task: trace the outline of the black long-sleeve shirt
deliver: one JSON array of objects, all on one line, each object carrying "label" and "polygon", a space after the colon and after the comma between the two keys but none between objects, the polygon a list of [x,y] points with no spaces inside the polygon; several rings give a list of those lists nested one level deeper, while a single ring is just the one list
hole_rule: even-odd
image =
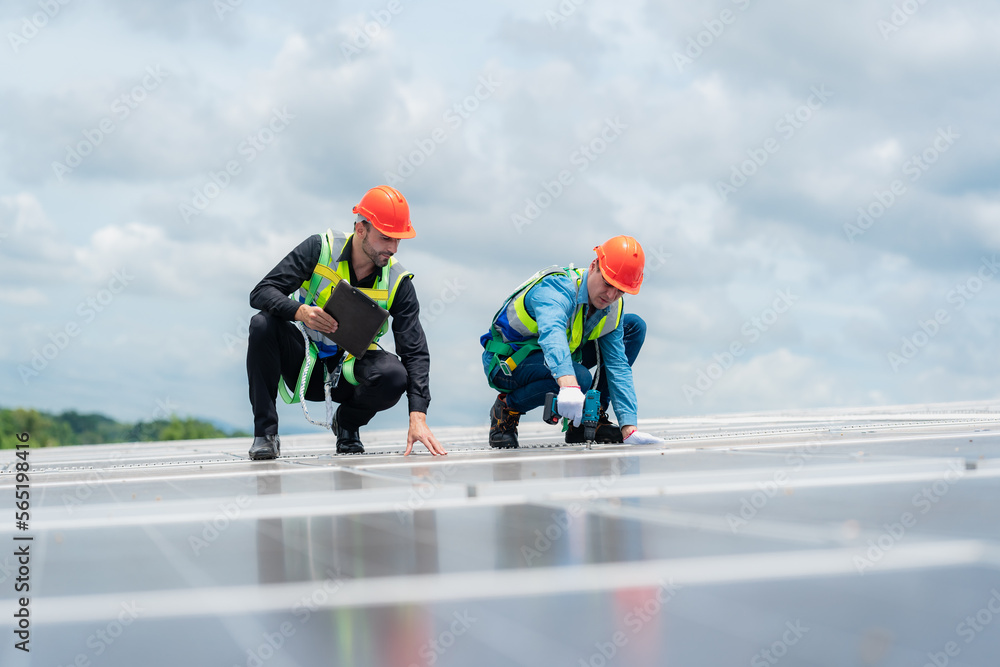
[{"label": "black long-sleeve shirt", "polygon": [[[407,372],[407,394],[409,411],[426,413],[430,402],[429,381],[430,358],[426,340],[419,318],[419,303],[411,279],[402,279],[389,311],[396,350]],[[255,286],[250,295],[250,307],[269,312],[275,316],[292,322],[301,303],[287,297],[310,279],[321,255],[322,239],[317,233],[303,241],[284,258]],[[377,268],[363,280],[358,280],[351,262],[351,242],[348,242],[337,261],[347,261],[350,268],[350,285],[361,288],[372,288],[381,270]]]}]

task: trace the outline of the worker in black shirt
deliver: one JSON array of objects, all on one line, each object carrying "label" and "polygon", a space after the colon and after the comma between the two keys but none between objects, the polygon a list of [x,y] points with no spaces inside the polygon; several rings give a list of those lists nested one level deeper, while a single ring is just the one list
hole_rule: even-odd
[{"label": "worker in black shirt", "polygon": [[[250,399],[254,415],[254,440],[249,452],[251,460],[272,459],[280,455],[276,398],[279,388],[285,401],[324,400],[324,376],[336,377],[335,369],[340,368],[339,380],[331,390],[332,401],[339,403],[334,420],[338,453],[360,453],[365,451],[358,432],[376,413],[393,407],[405,391],[408,399],[409,415],[406,456],[417,441],[422,442],[434,455],[446,453],[425,422],[429,401],[429,352],[419,317],[419,303],[408,272],[394,259],[400,239],[415,237],[405,198],[391,186],[379,186],[368,191],[353,211],[357,215],[353,234],[329,232],[311,236],[289,253],[251,292],[250,304],[261,311],[250,320],[247,364]],[[322,308],[336,283],[344,279],[373,298],[390,313],[397,357],[374,345],[360,358],[353,358],[323,334],[333,334],[340,325]],[[292,321],[302,322],[317,361],[312,375],[303,334]],[[307,388],[300,397],[303,381]]]}]

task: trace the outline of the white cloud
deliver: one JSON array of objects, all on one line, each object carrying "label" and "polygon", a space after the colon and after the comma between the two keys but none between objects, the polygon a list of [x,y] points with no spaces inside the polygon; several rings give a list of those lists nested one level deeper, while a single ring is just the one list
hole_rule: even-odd
[{"label": "white cloud", "polygon": [[[997,290],[991,285],[959,311],[946,297],[998,245],[996,89],[987,86],[996,57],[996,5],[967,0],[949,6],[930,3],[886,41],[876,24],[890,9],[860,2],[825,5],[793,3],[584,3],[553,30],[542,6],[511,2],[452,10],[439,3],[410,4],[359,53],[346,58],[342,49],[371,11],[301,0],[277,7],[244,3],[221,21],[208,1],[133,3],[109,0],[69,9],[0,76],[5,103],[0,109],[0,300],[8,326],[0,336],[0,360],[17,366],[75,315],[76,305],[103,287],[116,267],[135,273],[136,282],[59,357],[61,379],[74,385],[54,399],[52,379],[0,395],[0,403],[100,407],[94,389],[124,383],[134,391],[127,408],[140,418],[158,396],[184,396],[192,411],[248,426],[241,349],[226,344],[246,325],[249,289],[287,252],[310,233],[349,227],[351,205],[417,151],[439,127],[446,132],[399,186],[409,198],[418,237],[402,246],[399,258],[418,275],[434,355],[434,413],[455,422],[482,423],[491,398],[479,366],[478,338],[508,290],[543,265],[589,262],[593,246],[616,233],[631,233],[645,244],[650,264],[642,294],[627,303],[651,323],[637,374],[644,416],[850,403],[924,401],[997,395]],[[679,387],[733,341],[780,289],[791,289],[801,300],[694,406],[686,403]],[[948,124],[963,136],[853,245],[842,229]],[[63,182],[51,167],[159,63],[170,74]],[[951,308],[952,322],[919,356],[895,374],[884,359],[893,345],[941,306]],[[725,7],[738,17],[681,73],[672,57]],[[185,224],[178,211],[232,159],[242,167],[205,210]],[[716,187],[772,136],[781,146],[723,203]],[[241,144],[285,107],[294,118],[251,162],[240,151]],[[574,177],[519,235],[510,217],[524,211],[564,169]],[[786,138],[776,125],[824,84],[834,95]],[[628,127],[583,168],[574,160],[612,117]],[[445,114],[474,95],[483,75],[500,83],[453,127]],[[468,286],[452,303],[442,298],[454,279]]]},{"label": "white cloud", "polygon": [[40,235],[54,231],[51,222],[46,218],[41,204],[32,193],[23,192],[17,195],[0,197],[0,222],[3,226],[6,234],[16,237],[23,235]]}]

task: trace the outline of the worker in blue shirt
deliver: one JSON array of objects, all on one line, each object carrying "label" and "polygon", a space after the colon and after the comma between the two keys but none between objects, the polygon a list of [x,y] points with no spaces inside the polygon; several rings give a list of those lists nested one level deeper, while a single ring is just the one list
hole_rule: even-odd
[{"label": "worker in blue shirt", "polygon": [[[593,381],[590,368],[597,367],[598,379],[595,387],[601,394],[601,417],[597,432],[597,442],[653,443],[661,440],[637,430],[636,398],[631,369],[645,338],[645,322],[635,314],[624,315],[622,293],[637,294],[643,280],[644,254],[638,242],[630,236],[618,236],[595,248],[597,256],[587,269],[550,267],[535,274],[514,291],[494,317],[490,330],[482,336],[484,370],[490,385],[500,393],[490,411],[490,446],[497,448],[518,448],[517,429],[520,415],[543,404],[547,393],[558,391],[557,406],[559,414],[571,422],[565,435],[568,443],[585,441],[581,422],[586,391]],[[613,425],[605,413],[610,402],[621,426]]]}]

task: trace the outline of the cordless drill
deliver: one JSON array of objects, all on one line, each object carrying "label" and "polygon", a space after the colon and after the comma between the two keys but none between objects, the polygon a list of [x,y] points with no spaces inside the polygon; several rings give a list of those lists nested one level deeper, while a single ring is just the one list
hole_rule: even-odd
[{"label": "cordless drill", "polygon": [[[589,443],[594,442],[596,438],[596,433],[600,417],[600,392],[595,389],[591,389],[586,393],[581,424],[584,428],[584,440]],[[562,417],[557,410],[558,402],[556,393],[550,392],[546,394],[543,416],[543,421],[550,424],[556,424]]]}]

